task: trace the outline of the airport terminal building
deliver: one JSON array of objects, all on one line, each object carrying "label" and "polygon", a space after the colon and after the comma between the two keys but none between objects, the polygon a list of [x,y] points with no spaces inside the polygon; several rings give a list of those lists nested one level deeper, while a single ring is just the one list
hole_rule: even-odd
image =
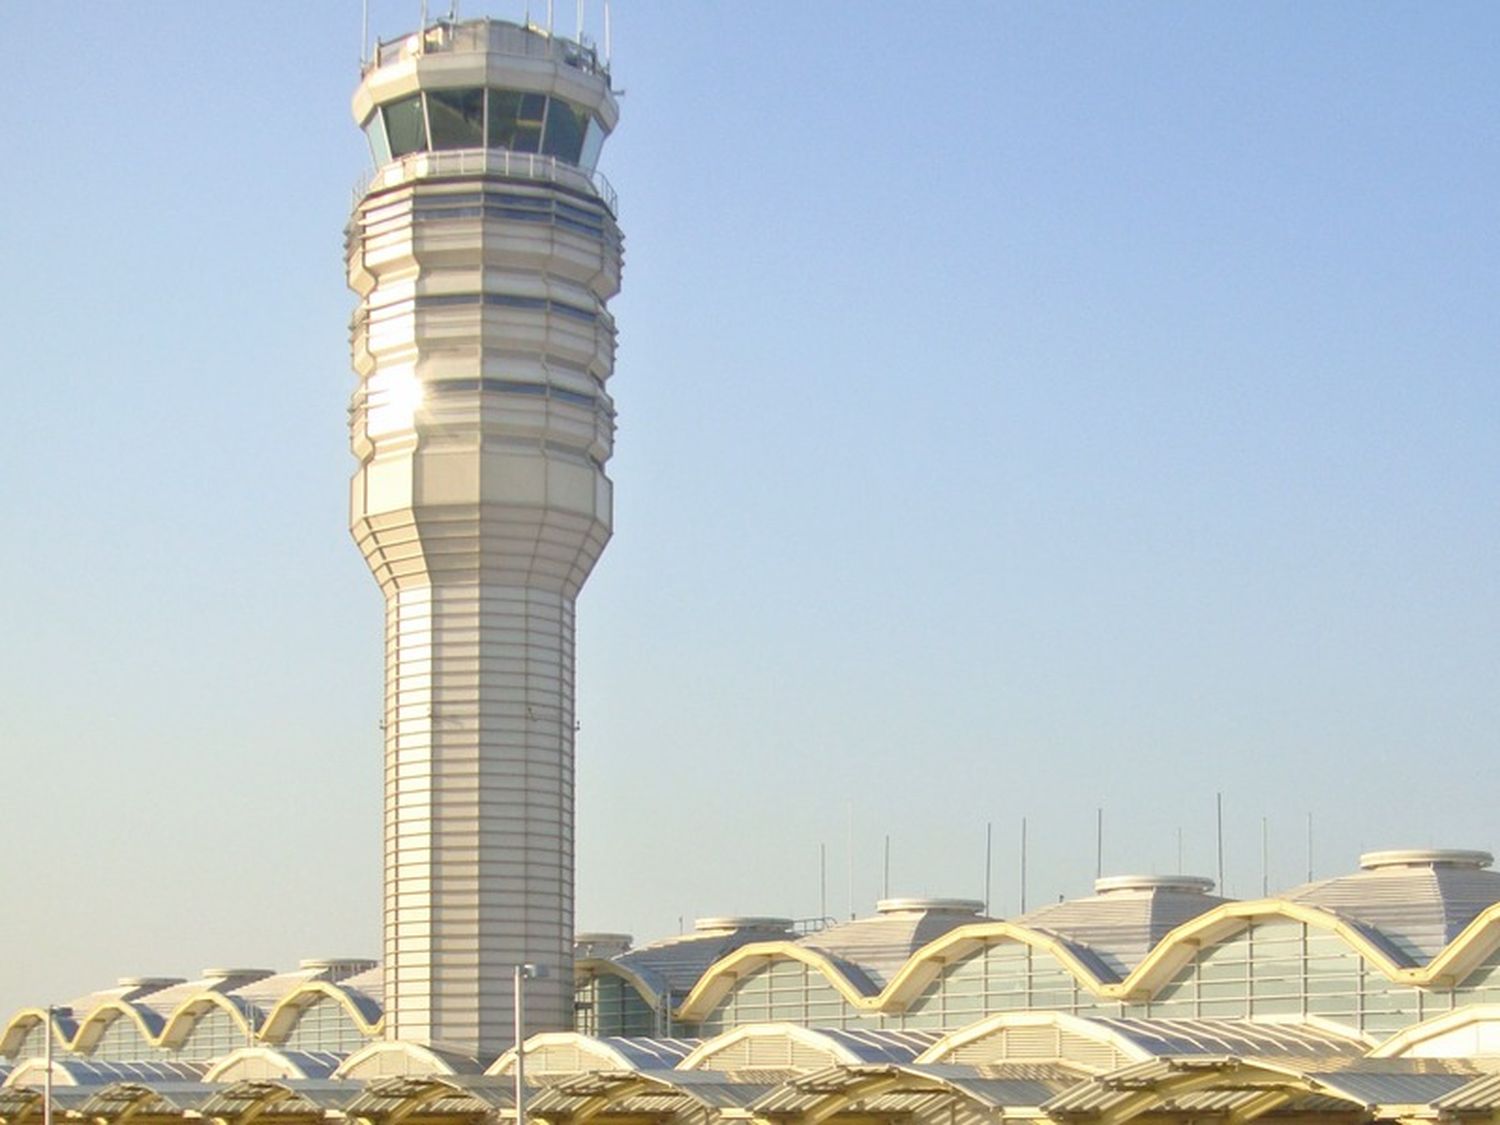
[{"label": "airport terminal building", "polygon": [[[959,899],[886,899],[872,916],[799,933],[778,917],[703,918],[691,932],[634,947],[624,934],[581,934],[574,950],[574,1030],[537,1032],[526,1041],[527,1115],[557,1125],[607,1121],[941,1122],[1034,1118],[1110,1123],[1140,1118],[1377,1120],[1494,1117],[1500,1110],[1500,877],[1483,851],[1417,850],[1365,854],[1357,871],[1250,902],[1216,897],[1208,880],[1179,876],[1108,877],[1086,898],[1050,904],[1008,921],[983,917],[981,904]],[[424,1119],[471,1123],[514,1117],[513,1048],[490,1060],[437,1044],[387,1039],[380,967],[365,960],[314,960],[289,973],[221,968],[192,981],[126,978],[51,1013],[56,1111],[77,1119],[170,1118]],[[15,1012],[0,1031],[0,1121],[36,1120],[49,1030],[45,1010]]]},{"label": "airport terminal building", "polygon": [[998,920],[968,899],[888,898],[867,918],[798,924],[780,917],[704,917],[691,932],[635,946],[626,934],[574,934],[574,610],[577,596],[612,533],[614,321],[606,305],[619,288],[623,253],[615,194],[595,167],[619,113],[605,50],[553,34],[550,26],[449,18],[375,48],[352,102],[375,159],[345,233],[348,280],[353,291],[350,528],[385,598],[383,945],[381,959],[311,959],[288,971],[225,967],[187,978],[126,977],[61,1006],[24,1008],[0,1022],[0,1125],[186,1125],[495,1125],[534,1117],[548,1125],[979,1125],[1020,1119],[1082,1125],[1158,1122],[1500,1120],[1500,877],[1486,852],[1437,850],[1368,853],[1355,871],[1252,902],[1216,897],[1211,881],[1178,875],[1101,878],[1093,895]]}]

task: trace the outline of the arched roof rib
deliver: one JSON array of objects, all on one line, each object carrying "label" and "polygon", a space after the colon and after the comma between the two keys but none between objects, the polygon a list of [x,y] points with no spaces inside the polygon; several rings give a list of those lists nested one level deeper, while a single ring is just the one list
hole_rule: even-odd
[{"label": "arched roof rib", "polygon": [[[577,1032],[540,1032],[528,1037],[525,1043],[528,1075],[539,1076],[537,1061],[560,1049],[575,1063],[587,1058],[593,1063],[592,1070],[631,1070],[664,1069],[676,1067],[699,1045],[699,1041],[664,1037],[596,1037]],[[513,1046],[501,1054],[484,1072],[488,1075],[513,1074],[515,1051]],[[574,1065],[575,1070],[590,1068]]]},{"label": "arched roof rib", "polygon": [[532,1113],[551,1122],[583,1125],[603,1112],[635,1113],[660,1119],[687,1108],[710,1110],[743,1110],[772,1089],[773,1083],[733,1082],[714,1072],[670,1070],[594,1072],[563,1080],[540,1090],[529,1103]]},{"label": "arched roof rib", "polygon": [[475,1075],[450,1075],[431,1074],[387,1077],[369,1080],[344,1107],[345,1117],[357,1119],[399,1121],[415,1115],[488,1115],[496,1109],[514,1109],[513,1086],[502,1079]]},{"label": "arched roof rib", "polygon": [[[147,1083],[199,1081],[207,1069],[207,1063],[162,1060],[154,1061],[112,1062],[74,1058],[54,1058],[52,1065],[54,1087],[98,1087],[121,1081]],[[46,1070],[44,1059],[36,1058],[17,1065],[3,1083],[7,1089],[28,1086],[42,1087]]]},{"label": "arched roof rib", "polygon": [[[41,1008],[23,1008],[14,1014],[0,1033],[0,1055],[13,1056],[19,1051],[26,1037],[35,1026],[48,1024],[48,1012]],[[68,1050],[76,1034],[78,1025],[71,1015],[54,1012],[50,1024],[50,1030],[54,1043],[59,1049]]]},{"label": "arched roof rib", "polygon": [[1234,1122],[1248,1121],[1304,1100],[1334,1102],[1367,1115],[1396,1117],[1420,1110],[1474,1082],[1474,1071],[1468,1067],[1414,1069],[1387,1066],[1380,1069],[1336,1068],[1284,1060],[1245,1059],[1229,1055],[1155,1059],[1117,1070],[1069,1088],[1040,1107],[1053,1120],[1086,1120],[1092,1125],[1120,1125],[1166,1107],[1182,1117],[1223,1116]]},{"label": "arched roof rib", "polygon": [[1047,1062],[1094,1074],[1163,1056],[1228,1055],[1352,1060],[1364,1056],[1370,1043],[1356,1032],[1311,1017],[1298,1019],[1137,1018],[1077,1015],[1054,1011],[1018,1011],[998,1014],[942,1036],[915,1060],[920,1063],[961,1063],[966,1065]]},{"label": "arched roof rib", "polygon": [[884,1029],[849,1029],[811,1028],[797,1023],[777,1022],[744,1025],[697,1044],[677,1066],[677,1070],[707,1072],[771,1070],[796,1070],[805,1065],[797,1060],[812,1058],[835,1064],[857,1065],[890,1062],[909,1062],[939,1038],[937,1032]]},{"label": "arched roof rib", "polygon": [[[374,1039],[383,1032],[383,1019],[379,1004],[363,992],[324,980],[305,980],[284,994],[263,1020],[255,1005],[245,997],[210,988],[178,994],[178,1002],[163,1015],[160,1009],[109,995],[80,1018],[53,1016],[54,1041],[59,1049],[82,1055],[90,1055],[109,1026],[118,1019],[130,1020],[148,1046],[176,1050],[187,1044],[198,1021],[216,1009],[225,1011],[246,1037],[270,1043],[283,1043],[291,1034],[302,1011],[324,996],[333,998],[346,1010],[360,1033]],[[0,1054],[15,1054],[31,1029],[46,1020],[46,1010],[32,1008],[16,1013],[0,1035]]]},{"label": "arched roof rib", "polygon": [[344,1061],[345,1056],[334,1052],[282,1050],[259,1046],[237,1048],[215,1061],[203,1077],[205,1082],[216,1083],[241,1081],[317,1080],[330,1077]]},{"label": "arched roof rib", "polygon": [[260,1035],[266,1043],[282,1044],[290,1037],[301,1014],[321,998],[328,997],[340,1004],[349,1015],[361,1033],[373,1039],[383,1033],[383,1013],[378,1003],[360,990],[349,988],[345,984],[319,980],[313,980],[305,983],[283,997],[266,1016]]},{"label": "arched roof rib", "polygon": [[1101,971],[1098,961],[1081,955],[1079,948],[1055,934],[1010,922],[979,922],[959,926],[919,949],[878,993],[869,994],[832,959],[804,945],[783,940],[744,945],[713,965],[691,990],[674,1015],[684,1021],[698,1021],[707,1016],[742,977],[776,960],[798,960],[819,971],[851,1006],[862,1011],[901,1011],[949,965],[977,953],[985,946],[1010,940],[1047,953],[1087,991],[1101,1000],[1148,1000],[1204,947],[1227,940],[1255,923],[1282,920],[1299,923],[1336,936],[1394,983],[1419,987],[1449,987],[1460,982],[1500,944],[1500,902],[1479,911],[1462,931],[1429,962],[1416,966],[1381,935],[1373,935],[1366,925],[1325,907],[1279,899],[1221,903],[1173,929],[1124,977]]},{"label": "arched roof rib", "polygon": [[1346,918],[1385,941],[1412,965],[1424,964],[1442,953],[1480,913],[1500,900],[1500,873],[1486,869],[1492,856],[1479,852],[1424,851],[1370,853],[1361,857],[1362,870],[1306,884],[1277,896],[1284,900],[1320,906]]},{"label": "arched roof rib", "polygon": [[1035,1079],[983,1077],[970,1068],[928,1064],[884,1063],[834,1066],[788,1080],[757,1099],[750,1108],[755,1115],[770,1119],[796,1119],[800,1125],[816,1125],[840,1113],[851,1112],[877,1117],[896,1115],[918,1117],[941,1102],[961,1099],[989,1111],[1010,1110],[1032,1111],[1059,1092],[1059,1084]]},{"label": "arched roof rib", "polygon": [[612,958],[586,958],[576,961],[574,967],[575,981],[591,976],[607,975],[616,977],[631,985],[648,1007],[654,1010],[661,1007],[668,992],[668,986],[662,978],[654,974],[637,970]]},{"label": "arched roof rib", "polygon": [[735,949],[756,941],[792,939],[785,920],[759,917],[743,918],[728,917],[699,919],[692,932],[667,937],[605,958],[593,957],[575,960],[575,980],[599,973],[620,977],[634,988],[649,1007],[658,1009],[667,997],[686,993],[713,964]]},{"label": "arched roof rib", "polygon": [[217,1087],[199,1110],[204,1119],[259,1119],[290,1115],[302,1117],[320,1116],[326,1111],[342,1112],[361,1092],[359,1085],[326,1080],[290,1082],[274,1080],[244,1080]]}]

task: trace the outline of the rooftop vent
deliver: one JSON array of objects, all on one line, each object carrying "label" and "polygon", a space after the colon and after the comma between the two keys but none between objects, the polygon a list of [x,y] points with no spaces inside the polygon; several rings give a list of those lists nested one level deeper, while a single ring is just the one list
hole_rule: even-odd
[{"label": "rooftop vent", "polygon": [[730,916],[707,917],[695,919],[694,930],[700,932],[716,932],[746,930],[764,930],[780,932],[788,930],[792,924],[792,920],[788,918],[769,916]]},{"label": "rooftop vent", "polygon": [[373,969],[377,963],[373,960],[358,958],[309,958],[298,961],[299,970],[325,973],[335,981]]},{"label": "rooftop vent", "polygon": [[1368,852],[1361,855],[1359,860],[1360,868],[1367,870],[1380,870],[1398,868],[1459,868],[1482,869],[1492,865],[1495,859],[1491,853],[1480,850],[1448,849],[1396,849]]},{"label": "rooftop vent", "polygon": [[219,980],[247,978],[259,978],[273,975],[274,970],[259,968],[206,968],[201,971],[201,978]]},{"label": "rooftop vent", "polygon": [[876,903],[876,911],[880,914],[911,913],[941,913],[971,915],[981,915],[986,907],[983,901],[962,898],[924,897],[898,897],[882,899]]},{"label": "rooftop vent", "polygon": [[117,979],[117,985],[122,988],[143,989],[158,989],[184,983],[184,978],[176,977],[124,976]]},{"label": "rooftop vent", "polygon": [[608,958],[625,952],[630,949],[633,941],[633,935],[625,933],[607,932],[585,932],[574,935],[574,950],[575,956],[595,958]]},{"label": "rooftop vent", "polygon": [[1174,891],[1182,893],[1207,894],[1215,888],[1214,880],[1205,877],[1185,875],[1119,875],[1095,879],[1094,892],[1099,895],[1130,891]]}]

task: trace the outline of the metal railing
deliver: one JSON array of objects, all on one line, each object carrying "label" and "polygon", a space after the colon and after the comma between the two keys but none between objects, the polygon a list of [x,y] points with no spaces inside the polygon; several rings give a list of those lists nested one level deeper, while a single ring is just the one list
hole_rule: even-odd
[{"label": "metal railing", "polygon": [[816,917],[795,919],[790,928],[793,933],[804,936],[810,934],[819,932],[838,924],[838,920],[828,916]]},{"label": "metal railing", "polygon": [[554,183],[597,196],[613,217],[618,217],[617,194],[606,177],[600,172],[588,172],[551,156],[513,152],[502,149],[457,149],[414,153],[396,158],[361,177],[354,186],[355,205],[369,192],[398,186],[416,179],[450,176],[481,176],[490,175]]},{"label": "metal railing", "polygon": [[425,53],[448,52],[487,52],[519,57],[550,59],[608,81],[609,69],[592,45],[553,35],[536,25],[525,26],[488,18],[458,23],[441,21],[426,27],[424,34],[413,33],[375,44],[373,58],[366,62],[365,69],[381,66]]}]

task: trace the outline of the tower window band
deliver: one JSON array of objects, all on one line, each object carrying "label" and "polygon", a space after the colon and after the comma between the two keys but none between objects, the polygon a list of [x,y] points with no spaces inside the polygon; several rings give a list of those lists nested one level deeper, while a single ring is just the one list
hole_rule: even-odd
[{"label": "tower window band", "polygon": [[525,154],[541,154],[592,172],[602,146],[604,130],[589,112],[562,99],[537,93],[475,87],[432,91],[403,98],[381,107],[365,126],[376,164],[419,152],[487,147]]}]

